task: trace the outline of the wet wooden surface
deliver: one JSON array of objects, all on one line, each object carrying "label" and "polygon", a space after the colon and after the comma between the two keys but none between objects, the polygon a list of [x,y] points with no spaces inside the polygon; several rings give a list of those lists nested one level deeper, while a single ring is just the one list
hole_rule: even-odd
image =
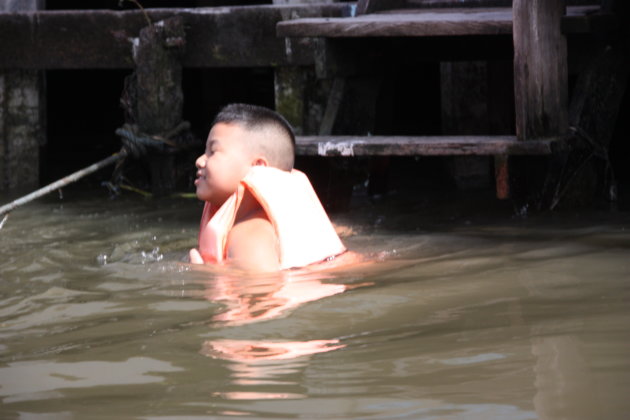
[{"label": "wet wooden surface", "polygon": [[[511,34],[513,22],[511,8],[437,8],[435,9],[411,9],[391,10],[349,18],[331,18],[323,17],[292,20],[278,23],[277,30],[279,36],[292,37],[395,37],[455,36],[478,35]],[[562,26],[575,32],[588,32],[590,15],[594,11],[598,10],[598,6],[570,6]]]},{"label": "wet wooden surface", "polygon": [[298,136],[296,140],[296,154],[301,155],[338,156],[376,156],[380,155],[407,156],[486,155],[542,155],[551,153],[556,142],[562,141],[558,139],[553,139],[522,141],[518,141],[515,136],[338,136]]},{"label": "wet wooden surface", "polygon": [[[134,68],[131,41],[147,23],[141,11],[89,10],[64,10],[14,13],[0,13],[0,69],[12,68],[47,69],[96,68]],[[268,66],[272,63],[279,65],[309,65],[313,63],[313,45],[309,39],[290,42],[276,36],[276,24],[284,19],[318,16],[340,16],[349,6],[341,4],[322,4],[318,5],[245,7],[146,9],[153,22],[173,16],[181,16],[184,21],[188,45],[182,57],[183,67],[247,67]]]},{"label": "wet wooden surface", "polygon": [[568,78],[567,45],[566,37],[562,34],[558,23],[565,11],[564,0],[547,0],[543,2],[534,2],[527,0],[514,0],[514,71],[516,134],[522,140],[563,135],[568,132]]}]

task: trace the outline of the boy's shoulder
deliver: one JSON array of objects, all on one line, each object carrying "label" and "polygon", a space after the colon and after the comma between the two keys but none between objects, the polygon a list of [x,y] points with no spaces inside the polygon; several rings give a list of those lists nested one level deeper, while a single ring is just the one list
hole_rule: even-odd
[{"label": "boy's shoulder", "polygon": [[228,234],[227,241],[227,257],[240,268],[247,269],[255,268],[259,271],[277,271],[280,265],[279,256],[279,246],[274,227],[264,211],[265,210],[259,209],[247,217],[235,223]]}]

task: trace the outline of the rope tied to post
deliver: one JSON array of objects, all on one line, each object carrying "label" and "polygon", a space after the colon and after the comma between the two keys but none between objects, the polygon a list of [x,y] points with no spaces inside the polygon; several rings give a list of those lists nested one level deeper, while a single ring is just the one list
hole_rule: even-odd
[{"label": "rope tied to post", "polygon": [[165,133],[152,135],[141,132],[136,124],[125,124],[114,132],[120,137],[122,143],[122,147],[131,155],[136,158],[144,157],[150,148],[157,152],[168,153],[175,152],[181,150],[181,146],[172,139],[179,134],[190,129],[190,125],[188,121],[184,121]]},{"label": "rope tied to post", "polygon": [[[179,144],[172,139],[190,129],[190,123],[184,121],[165,133],[156,135],[150,135],[140,132],[134,124],[126,124],[116,130],[116,134],[120,136],[122,145],[120,151],[106,158],[54,182],[0,207],[0,216],[4,216],[0,222],[0,230],[6,221],[9,213],[16,208],[32,201],[42,196],[66,186],[111,164],[116,163],[112,180],[120,179],[120,171],[127,156],[138,158],[145,156],[151,150],[163,153],[173,153],[183,149],[186,145]],[[112,191],[117,191],[117,186],[110,182],[104,184]]]}]

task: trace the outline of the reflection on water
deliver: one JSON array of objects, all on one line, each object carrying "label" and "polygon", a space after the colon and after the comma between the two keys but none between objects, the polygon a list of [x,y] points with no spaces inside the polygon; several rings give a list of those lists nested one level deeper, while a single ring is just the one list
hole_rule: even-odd
[{"label": "reflection on water", "polygon": [[[284,316],[289,310],[307,302],[316,300],[344,292],[347,285],[323,283],[324,274],[289,271],[277,274],[254,276],[219,274],[207,282],[205,296],[209,301],[225,303],[225,309],[213,317],[212,321],[220,321],[232,326],[264,321]],[[230,362],[229,368],[232,372],[233,384],[240,385],[300,385],[286,379],[291,374],[299,373],[300,369],[306,366],[311,355],[343,348],[338,339],[327,340],[283,341],[229,339],[206,340],[202,347],[201,354],[214,358],[223,359]],[[240,392],[217,392],[212,395],[226,399],[270,399],[307,398],[304,394],[291,393],[238,391]]]},{"label": "reflection on water", "polygon": [[4,399],[5,403],[28,400],[31,395],[35,400],[45,398],[57,398],[62,395],[58,393],[45,394],[48,392],[62,388],[87,388],[96,386],[111,385],[139,384],[161,382],[164,378],[156,375],[157,372],[171,372],[180,370],[167,363],[147,358],[134,357],[121,362],[110,362],[96,361],[69,363],[59,363],[43,361],[33,361],[9,363],[7,367],[0,368],[0,384],[3,394],[9,396]]},{"label": "reflection on water", "polygon": [[276,275],[266,276],[226,275],[217,275],[206,284],[205,296],[209,301],[225,303],[226,309],[222,312],[217,314],[213,317],[213,321],[223,321],[230,325],[236,325],[244,323],[258,322],[278,317],[289,310],[307,302],[316,300],[344,292],[348,286],[341,284],[322,283],[323,275],[308,273],[295,274],[291,272],[284,272]]},{"label": "reflection on water", "polygon": [[336,221],[348,224],[358,233],[347,240],[349,247],[366,255],[366,262],[347,268],[293,271],[276,275],[253,276],[227,270],[193,267],[183,262],[188,249],[195,244],[201,207],[189,200],[144,201],[133,197],[107,203],[91,193],[85,198],[65,194],[67,202],[45,200],[15,211],[0,230],[0,418],[89,418],[96,413],[115,418],[302,418],[351,419],[625,419],[630,411],[630,307],[628,213],[592,213],[586,217],[567,214],[515,219],[502,207],[466,215],[462,208],[420,203],[368,204]]}]

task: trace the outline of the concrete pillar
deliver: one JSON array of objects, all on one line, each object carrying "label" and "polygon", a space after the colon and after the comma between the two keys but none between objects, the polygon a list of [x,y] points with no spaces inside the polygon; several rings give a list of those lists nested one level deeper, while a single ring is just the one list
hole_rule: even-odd
[{"label": "concrete pillar", "polygon": [[[46,102],[42,100],[43,90],[43,76],[41,71],[16,69],[0,71],[0,190],[37,187],[39,180],[39,148],[45,141],[43,110]],[[43,0],[0,0],[0,13],[8,13],[22,11],[32,11],[43,8]]]}]

